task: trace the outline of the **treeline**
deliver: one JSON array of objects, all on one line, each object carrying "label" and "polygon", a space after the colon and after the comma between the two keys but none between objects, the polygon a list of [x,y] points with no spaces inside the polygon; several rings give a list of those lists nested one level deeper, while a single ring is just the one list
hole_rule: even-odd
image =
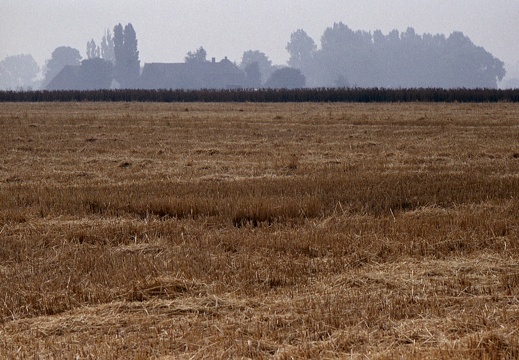
[{"label": "treeline", "polygon": [[286,49],[290,54],[289,65],[302,71],[309,87],[336,87],[433,88],[497,88],[498,82],[502,80],[506,73],[503,62],[481,47],[476,45],[461,32],[454,32],[448,36],[441,34],[417,34],[412,27],[403,32],[394,30],[385,35],[379,29],[373,33],[359,30],[355,31],[342,23],[336,23],[331,27],[327,28],[322,35],[320,47],[301,29],[293,33]]},{"label": "treeline", "polygon": [[401,102],[519,102],[519,89],[502,90],[496,89],[463,89],[420,88],[400,89],[370,88],[307,88],[303,89],[246,89],[224,90],[133,90],[129,89],[80,91],[71,90],[57,91],[0,91],[0,102],[259,102]]},{"label": "treeline", "polygon": [[[95,89],[161,89],[244,88],[365,88],[404,89],[408,88],[483,89],[496,89],[506,74],[504,63],[483,48],[475,44],[461,32],[454,32],[448,36],[441,34],[417,34],[411,26],[404,32],[394,30],[386,34],[379,30],[372,32],[351,29],[340,21],[325,29],[319,45],[302,29],[293,32],[286,47],[290,56],[287,64],[275,65],[266,54],[258,50],[244,51],[240,65],[226,59],[219,62],[209,61],[203,47],[187,54],[184,63],[148,63],[141,70],[136,32],[130,22],[124,27],[120,24],[115,26],[112,33],[107,29],[99,45],[92,39],[87,44],[87,59],[83,60],[79,50],[66,46],[57,47],[43,69],[28,55],[9,56],[0,62],[0,89],[90,90]],[[253,94],[254,98],[272,96]],[[323,90],[316,90],[320,97]]]}]

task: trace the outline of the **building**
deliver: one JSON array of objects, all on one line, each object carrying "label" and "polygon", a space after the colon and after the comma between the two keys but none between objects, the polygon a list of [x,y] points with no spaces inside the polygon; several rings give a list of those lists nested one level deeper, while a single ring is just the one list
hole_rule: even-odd
[{"label": "building", "polygon": [[[145,89],[228,89],[245,88],[247,83],[246,74],[226,58],[218,62],[213,57],[212,61],[192,61],[184,63],[146,63],[134,88]],[[113,73],[113,65],[101,59],[90,59],[83,61],[81,65],[75,66],[65,66],[51,81],[46,87],[47,90],[90,90],[114,88]]]},{"label": "building", "polygon": [[113,67],[111,63],[98,58],[94,59],[83,60],[81,65],[67,65],[44,87],[48,90],[87,90],[108,89],[111,87],[113,78]]},{"label": "building", "polygon": [[246,87],[246,74],[230,61],[226,58],[218,62],[213,57],[212,61],[194,61],[183,63],[148,63],[144,66],[141,77],[138,82],[138,87],[144,89],[233,89]]}]

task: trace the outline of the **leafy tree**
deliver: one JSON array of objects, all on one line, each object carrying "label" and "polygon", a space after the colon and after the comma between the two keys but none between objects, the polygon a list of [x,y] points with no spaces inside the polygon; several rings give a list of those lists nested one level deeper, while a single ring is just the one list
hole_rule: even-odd
[{"label": "leafy tree", "polygon": [[43,83],[46,86],[65,66],[70,65],[80,65],[81,56],[78,50],[67,46],[63,46],[55,49],[51,55],[51,59],[47,61],[46,68],[45,77]]},{"label": "leafy tree", "polygon": [[497,81],[502,79],[505,75],[504,63],[498,59],[495,58],[481,47],[475,46],[470,39],[460,32],[453,32],[447,39],[445,43],[446,52],[446,56],[442,57],[443,65],[444,77],[447,87],[458,87],[455,85],[461,84],[465,87],[472,88],[493,88],[497,87]]},{"label": "leafy tree", "polygon": [[355,32],[343,23],[339,23],[330,28],[326,29],[321,39],[321,49],[317,57],[320,62],[315,66],[322,66],[326,71],[324,76],[322,77],[325,82],[324,86],[331,86],[340,75],[344,75],[353,86],[375,86],[378,76],[378,70],[375,66],[372,51],[372,35],[366,32],[360,31]]},{"label": "leafy tree", "polygon": [[13,89],[25,88],[23,89],[37,87],[38,83],[38,77],[40,70],[39,66],[31,55],[27,54],[28,55],[21,55],[9,56],[0,62],[0,89]]},{"label": "leafy tree", "polygon": [[131,23],[130,23],[125,26],[124,33],[124,45],[126,61],[126,65],[129,83],[134,84],[138,78],[140,74],[140,62],[139,57],[138,44],[135,31]]},{"label": "leafy tree", "polygon": [[188,52],[185,58],[185,63],[203,63],[207,61],[207,53],[206,51],[202,46],[195,51],[193,52]]},{"label": "leafy tree", "polygon": [[474,45],[470,39],[458,31],[447,38],[443,35],[417,34],[413,28],[409,28],[404,32],[393,30],[385,36],[379,29],[372,34],[364,31],[354,31],[342,23],[337,23],[325,30],[321,39],[321,49],[315,50],[311,41],[303,31],[294,32],[286,48],[290,54],[289,64],[299,67],[310,85],[322,87],[345,85],[359,87],[389,87],[398,88],[402,87],[477,88],[497,88],[497,82],[505,76],[504,64],[481,47]]},{"label": "leafy tree", "polygon": [[290,54],[290,58],[288,61],[289,66],[300,69],[310,62],[314,54],[317,49],[317,47],[313,39],[307,35],[306,31],[300,29],[295,32],[291,34],[290,42],[287,44],[286,49]]},{"label": "leafy tree", "polygon": [[113,32],[114,33],[113,40],[114,48],[115,70],[115,79],[120,82],[120,79],[124,76],[123,72],[124,52],[124,33],[122,25],[119,23],[114,27]]},{"label": "leafy tree", "polygon": [[257,50],[250,50],[243,53],[242,60],[240,66],[241,69],[244,70],[251,64],[256,62],[258,64],[261,75],[261,82],[264,83],[270,77],[274,70],[272,65],[272,61],[266,56],[266,54]]},{"label": "leafy tree", "polygon": [[100,50],[99,45],[98,47],[93,39],[91,41],[87,42],[87,58],[90,59],[100,58],[101,51]]},{"label": "leafy tree", "polygon": [[288,67],[284,67],[286,68],[279,69],[273,72],[271,76],[265,84],[265,88],[278,88],[295,89],[304,88],[306,84],[306,81],[304,76],[299,69]]},{"label": "leafy tree", "polygon": [[246,74],[247,82],[247,86],[251,88],[257,88],[261,87],[261,73],[259,67],[258,62],[254,62],[250,64],[244,69],[244,70]]},{"label": "leafy tree", "polygon": [[123,28],[121,24],[119,24],[114,27],[114,39],[113,37],[114,49],[115,65],[114,74],[115,78],[123,88],[129,88],[135,85],[140,73],[140,68],[139,53],[137,47],[137,42],[136,33],[131,23],[129,23]]},{"label": "leafy tree", "polygon": [[306,84],[313,87],[315,86],[319,86],[322,79],[322,69],[319,69],[321,65],[317,63],[318,59],[316,56],[317,52],[317,46],[312,38],[303,30],[301,29],[291,34],[290,42],[287,44],[286,49],[290,55],[288,62],[289,66],[300,69],[306,78]]},{"label": "leafy tree", "polygon": [[114,42],[111,34],[109,29],[107,29],[105,34],[102,39],[101,46],[101,57],[105,60],[111,62],[112,64],[115,63],[114,44]]}]

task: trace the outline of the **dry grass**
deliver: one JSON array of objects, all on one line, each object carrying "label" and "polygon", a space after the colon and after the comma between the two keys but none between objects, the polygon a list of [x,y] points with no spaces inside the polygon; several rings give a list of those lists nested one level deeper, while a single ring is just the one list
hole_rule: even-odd
[{"label": "dry grass", "polygon": [[483,358],[519,358],[519,104],[106,104],[101,103],[5,104],[0,104],[0,358],[168,359],[179,358]]}]

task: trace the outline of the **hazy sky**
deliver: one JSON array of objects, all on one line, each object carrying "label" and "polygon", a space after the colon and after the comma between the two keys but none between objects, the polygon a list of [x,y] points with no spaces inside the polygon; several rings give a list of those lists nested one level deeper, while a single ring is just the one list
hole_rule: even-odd
[{"label": "hazy sky", "polygon": [[74,46],[85,56],[87,41],[93,38],[99,44],[105,29],[113,29],[115,24],[131,22],[136,30],[141,62],[171,62],[182,61],[187,52],[202,46],[207,50],[209,59],[214,56],[218,59],[228,56],[230,60],[240,62],[243,52],[247,50],[262,50],[277,64],[285,64],[288,58],[285,48],[292,32],[302,27],[319,45],[322,32],[334,23],[341,21],[353,29],[371,31],[379,29],[385,34],[394,29],[405,31],[410,25],[418,33],[442,33],[447,35],[456,30],[461,31],[474,42],[505,62],[516,64],[519,60],[519,0],[289,0],[118,0],[0,0],[0,60],[8,55],[31,54],[41,66],[57,46]]}]

